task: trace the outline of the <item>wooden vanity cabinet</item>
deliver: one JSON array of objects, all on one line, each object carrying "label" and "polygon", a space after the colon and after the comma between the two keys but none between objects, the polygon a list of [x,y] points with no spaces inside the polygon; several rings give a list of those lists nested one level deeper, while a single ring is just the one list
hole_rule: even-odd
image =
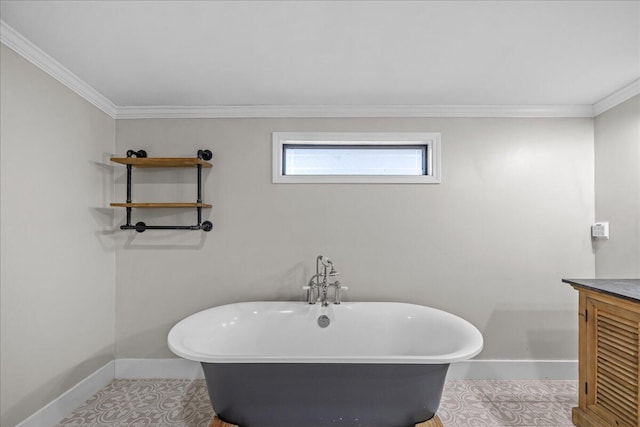
[{"label": "wooden vanity cabinet", "polygon": [[570,282],[579,293],[579,406],[572,409],[572,421],[576,427],[640,427],[640,422],[638,406],[640,401],[639,382],[640,361],[639,357],[640,313],[640,302],[624,297],[579,286]]}]

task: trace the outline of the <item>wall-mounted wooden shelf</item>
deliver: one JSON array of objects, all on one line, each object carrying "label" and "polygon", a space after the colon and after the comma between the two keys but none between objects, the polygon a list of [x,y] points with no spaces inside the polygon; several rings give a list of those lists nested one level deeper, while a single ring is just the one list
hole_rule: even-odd
[{"label": "wall-mounted wooden shelf", "polygon": [[[111,161],[125,165],[127,169],[127,197],[125,203],[111,203],[110,207],[126,207],[126,224],[119,226],[123,230],[134,230],[141,232],[149,229],[194,230],[210,231],[214,225],[209,221],[202,221],[202,209],[213,207],[202,202],[202,168],[212,168],[212,164],[207,161],[213,157],[210,150],[198,150],[197,157],[191,158],[177,157],[155,158],[148,158],[145,150],[127,150],[127,157],[112,157]],[[197,168],[197,201],[193,203],[171,202],[173,203],[159,202],[140,203],[132,201],[132,167],[147,168]],[[143,222],[131,224],[131,213],[133,208],[196,208],[197,214],[197,224],[184,226],[148,226]]]},{"label": "wall-mounted wooden shelf", "polygon": [[159,158],[161,157],[153,158],[119,157],[113,157],[109,160],[113,162],[126,165],[131,165],[135,167],[146,168],[185,168],[196,167],[199,165],[204,168],[211,168],[212,164],[200,158]]}]

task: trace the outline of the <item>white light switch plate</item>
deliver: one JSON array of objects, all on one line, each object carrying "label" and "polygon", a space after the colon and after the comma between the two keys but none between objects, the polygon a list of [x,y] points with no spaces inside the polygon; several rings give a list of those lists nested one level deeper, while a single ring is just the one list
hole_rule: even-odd
[{"label": "white light switch plate", "polygon": [[607,222],[597,222],[591,226],[591,235],[593,238],[608,239],[609,239],[609,223]]}]

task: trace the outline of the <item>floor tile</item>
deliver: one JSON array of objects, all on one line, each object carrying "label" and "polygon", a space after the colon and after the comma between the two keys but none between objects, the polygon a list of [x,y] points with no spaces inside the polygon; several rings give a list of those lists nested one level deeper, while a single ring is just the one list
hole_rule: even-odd
[{"label": "floor tile", "polygon": [[489,399],[484,392],[481,383],[478,381],[460,380],[458,381],[451,381],[446,383],[443,392],[443,398],[448,397],[461,402],[476,402],[489,401]]},{"label": "floor tile", "polygon": [[577,381],[561,380],[548,380],[544,381],[545,386],[549,389],[550,399],[552,401],[570,404],[572,407],[578,405],[578,386]]},{"label": "floor tile", "polygon": [[115,380],[102,390],[97,393],[62,421],[58,426],[73,427],[108,427],[116,426],[120,427],[129,426],[133,427],[158,426],[194,427],[202,425],[207,426],[213,414],[210,404],[204,405],[194,399],[196,393],[202,390],[201,384],[188,380]]},{"label": "floor tile", "polygon": [[[551,380],[539,381],[462,380],[446,382],[438,414],[445,427],[466,427],[475,426],[498,427],[571,427],[571,408],[577,405],[577,381],[557,381]],[[214,413],[210,403],[205,380],[142,379],[119,379],[113,381],[89,399],[57,425],[61,427],[208,427]]]},{"label": "floor tile", "polygon": [[519,401],[540,402],[549,401],[551,398],[551,391],[543,381],[528,381],[530,380],[514,381],[497,380],[495,381],[483,381],[479,386],[487,397],[493,402],[508,401]]},{"label": "floor tile", "polygon": [[570,411],[567,411],[563,405],[553,402],[504,401],[494,402],[496,409],[494,414],[500,421],[500,425],[513,426],[554,426],[571,425]]},{"label": "floor tile", "polygon": [[500,426],[501,420],[497,415],[499,415],[495,409],[494,405],[490,402],[483,401],[479,402],[464,402],[459,400],[447,398],[442,400],[438,411],[438,415],[445,426],[445,427],[454,426]]}]

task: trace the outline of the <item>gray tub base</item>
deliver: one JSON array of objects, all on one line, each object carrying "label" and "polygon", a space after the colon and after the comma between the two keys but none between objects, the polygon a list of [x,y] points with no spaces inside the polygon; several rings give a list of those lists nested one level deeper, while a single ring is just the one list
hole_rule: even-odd
[{"label": "gray tub base", "polygon": [[210,398],[215,412],[223,421],[243,427],[409,427],[432,418],[438,409],[449,364],[404,365],[400,364],[273,364],[269,363],[253,364],[225,364],[202,363]]}]

